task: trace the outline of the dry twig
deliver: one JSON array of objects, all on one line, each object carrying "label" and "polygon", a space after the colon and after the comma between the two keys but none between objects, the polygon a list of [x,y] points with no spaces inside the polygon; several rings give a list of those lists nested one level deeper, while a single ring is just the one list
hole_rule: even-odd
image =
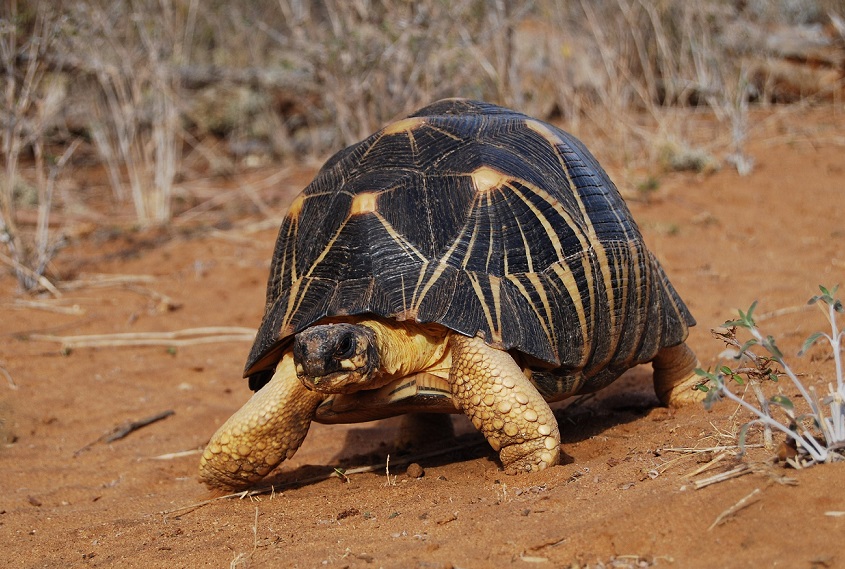
[{"label": "dry twig", "polygon": [[726,452],[722,452],[716,456],[711,460],[692,471],[684,475],[683,478],[690,478],[698,475],[708,470],[725,458],[730,455]]},{"label": "dry twig", "polygon": [[257,550],[258,545],[257,530],[259,510],[256,506],[254,517],[254,522],[252,527],[253,537],[253,547],[250,553],[240,553],[236,555],[230,563],[230,569],[234,569],[242,564],[247,565]]},{"label": "dry twig", "polygon": [[75,315],[84,315],[85,311],[80,305],[74,304],[70,306],[60,305],[45,301],[36,301],[21,299],[16,299],[10,306],[14,309],[30,309],[41,310],[58,314]]},{"label": "dry twig", "polygon": [[751,468],[746,464],[741,464],[728,471],[723,472],[701,480],[694,481],[693,484],[696,489],[700,489],[710,485],[741,476],[748,473],[752,472]]},{"label": "dry twig", "polygon": [[32,270],[28,267],[0,252],[0,260],[18,272],[24,274],[38,282],[43,288],[51,293],[55,297],[61,297],[62,295],[58,288],[54,285],[45,277]]},{"label": "dry twig", "polygon": [[169,460],[200,454],[204,451],[198,448],[196,449],[192,449],[159,455],[147,458],[150,460]]},{"label": "dry twig", "polygon": [[62,351],[68,351],[81,348],[106,347],[126,347],[149,346],[183,347],[193,345],[212,343],[242,341],[250,342],[254,340],[256,331],[250,328],[238,327],[202,327],[169,332],[156,332],[124,333],[70,336],[43,335],[37,334],[30,336],[31,340],[58,342],[62,343]]},{"label": "dry twig", "polygon": [[750,500],[755,496],[760,493],[760,488],[755,488],[751,493],[741,499],[732,506],[721,513],[708,528],[708,532],[725,521],[729,517],[733,515],[750,504]]},{"label": "dry twig", "polygon": [[124,438],[133,432],[173,415],[176,412],[172,410],[167,410],[139,420],[127,422],[117,426],[107,433],[103,435],[96,440],[84,446],[75,452],[74,457],[78,455],[92,446],[100,442],[107,443],[113,442]]},{"label": "dry twig", "polygon": [[112,274],[92,274],[85,275],[78,279],[61,283],[60,288],[65,291],[76,290],[87,288],[103,288],[107,287],[129,285],[127,284],[151,283],[156,281],[155,277],[151,275],[134,275]]},{"label": "dry twig", "polygon": [[5,367],[0,366],[0,371],[5,377],[7,381],[9,388],[14,390],[19,389],[17,385],[14,381],[11,375]]}]

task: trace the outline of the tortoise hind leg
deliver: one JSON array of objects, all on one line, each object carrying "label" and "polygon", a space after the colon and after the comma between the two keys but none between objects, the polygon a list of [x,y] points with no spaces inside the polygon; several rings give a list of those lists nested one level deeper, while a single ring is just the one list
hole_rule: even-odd
[{"label": "tortoise hind leg", "polygon": [[481,431],[493,449],[499,452],[500,460],[508,474],[540,470],[558,463],[560,439],[558,425],[549,406],[510,355],[487,345],[482,339],[466,337],[456,333],[450,336],[452,363],[449,380],[455,403],[471,420],[474,426]]},{"label": "tortoise hind leg", "polygon": [[292,355],[287,353],[280,362],[270,382],[253,395],[251,399],[222,425],[212,437],[202,455],[199,469],[201,478],[208,486],[231,488],[245,487],[257,482],[284,460],[293,456],[305,437],[318,405],[324,398],[323,394],[308,391],[297,378]]},{"label": "tortoise hind leg", "polygon": [[694,370],[700,365],[695,353],[684,343],[675,346],[661,349],[652,361],[654,388],[659,399],[664,405],[677,406],[699,402],[704,399],[705,395],[702,391],[693,389],[700,381]]}]

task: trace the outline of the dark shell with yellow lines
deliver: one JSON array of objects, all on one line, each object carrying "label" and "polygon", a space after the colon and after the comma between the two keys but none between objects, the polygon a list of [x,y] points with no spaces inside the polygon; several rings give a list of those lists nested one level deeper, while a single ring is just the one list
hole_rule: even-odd
[{"label": "dark shell with yellow lines", "polygon": [[652,254],[648,251],[624,201],[603,169],[580,141],[553,126],[508,109],[481,102],[453,99],[436,102],[331,157],[310,185],[294,200],[280,229],[268,285],[266,311],[244,372],[254,390],[263,386],[293,335],[325,317],[370,313],[393,319],[436,323],[468,336],[481,335],[491,346],[528,356],[540,368],[585,378],[615,376],[634,365],[651,360],[660,348],[681,344],[694,320]]}]

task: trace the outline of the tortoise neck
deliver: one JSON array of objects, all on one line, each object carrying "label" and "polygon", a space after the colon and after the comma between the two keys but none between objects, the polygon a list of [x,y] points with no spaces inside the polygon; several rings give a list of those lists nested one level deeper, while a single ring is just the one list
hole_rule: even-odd
[{"label": "tortoise neck", "polygon": [[374,319],[360,320],[360,324],[369,327],[375,333],[377,346],[381,363],[381,373],[392,378],[402,377],[421,371],[430,369],[445,356],[447,331],[439,326],[428,326],[409,321],[403,322]]}]

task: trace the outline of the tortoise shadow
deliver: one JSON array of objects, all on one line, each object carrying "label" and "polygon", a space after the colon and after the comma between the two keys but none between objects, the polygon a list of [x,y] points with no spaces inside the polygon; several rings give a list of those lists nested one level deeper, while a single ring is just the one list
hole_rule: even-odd
[{"label": "tortoise shadow", "polygon": [[598,435],[612,428],[641,420],[657,408],[664,408],[654,393],[651,370],[646,367],[640,366],[627,372],[612,384],[598,392],[577,397],[560,403],[553,407],[560,428],[562,445],[577,443]]},{"label": "tortoise shadow", "polygon": [[[498,455],[464,415],[452,415],[455,438],[430,442],[424,445],[406,449],[397,447],[394,440],[399,427],[400,417],[376,421],[345,429],[340,450],[323,465],[308,464],[274,474],[263,481],[261,485],[273,485],[277,487],[303,486],[352,469],[385,474],[392,466],[391,474],[404,473],[406,465],[415,461],[425,468],[434,468],[461,462],[486,459],[498,467]],[[653,410],[662,407],[653,391],[651,370],[642,365],[627,372],[609,386],[595,393],[575,397],[551,405],[560,428],[562,449],[561,464],[570,464],[575,460],[565,452],[568,446],[594,437],[612,428],[641,420]]]}]

